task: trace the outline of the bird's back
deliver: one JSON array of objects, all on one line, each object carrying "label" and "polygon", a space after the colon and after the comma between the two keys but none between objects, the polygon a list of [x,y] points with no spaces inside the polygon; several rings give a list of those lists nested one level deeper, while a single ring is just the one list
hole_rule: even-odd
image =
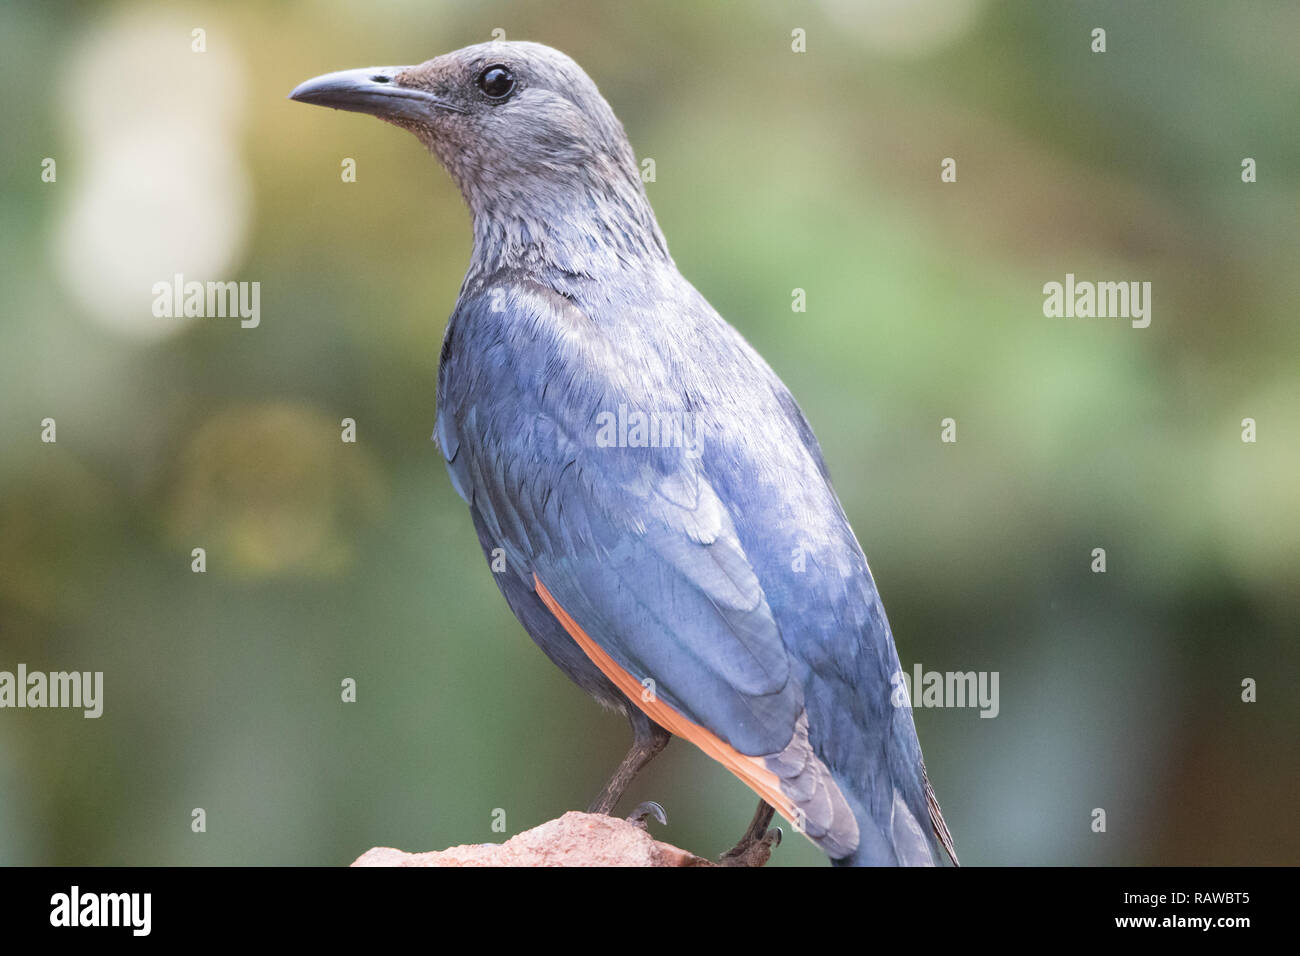
[{"label": "bird's back", "polygon": [[[448,331],[440,374],[440,423],[473,407],[474,428],[529,437],[524,445],[502,441],[480,454],[502,469],[497,479],[462,471],[457,488],[503,522],[521,509],[489,498],[505,497],[531,483],[535,501],[539,486],[558,485],[579,456],[563,444],[586,435],[603,413],[619,425],[637,414],[683,423],[699,444],[689,465],[711,491],[709,501],[724,511],[770,611],[788,662],[791,697],[803,703],[813,750],[834,776],[857,821],[858,842],[849,863],[928,863],[937,858],[924,772],[909,705],[895,693],[899,665],[888,623],[869,569],[832,487],[816,439],[793,398],[769,366],[669,263],[665,267],[598,284],[567,275],[496,274],[468,285]],[[686,449],[649,449],[667,482]],[[498,527],[501,540],[525,542],[540,529]],[[529,543],[515,544],[521,566],[532,567]],[[553,426],[566,435],[549,448],[543,446]],[[620,460],[609,454],[593,460],[616,469]],[[783,744],[792,727],[771,727]],[[602,475],[591,466],[584,481],[599,483]],[[453,440],[467,440],[462,426]]]}]

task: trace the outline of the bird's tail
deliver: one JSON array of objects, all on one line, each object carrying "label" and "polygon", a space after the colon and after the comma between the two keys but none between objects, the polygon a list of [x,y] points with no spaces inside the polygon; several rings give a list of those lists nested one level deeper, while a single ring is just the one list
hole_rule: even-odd
[{"label": "bird's tail", "polygon": [[917,866],[960,865],[955,851],[954,842],[922,763],[917,762],[904,779],[910,778],[910,784],[886,783],[884,792],[876,790],[876,798],[869,809],[865,802],[855,797],[849,797],[859,824],[859,841],[849,856],[831,859],[835,866]]}]

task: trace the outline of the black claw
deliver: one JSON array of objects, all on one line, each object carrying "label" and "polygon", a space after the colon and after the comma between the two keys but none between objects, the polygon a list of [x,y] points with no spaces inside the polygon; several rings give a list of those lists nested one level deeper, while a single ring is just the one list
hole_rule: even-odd
[{"label": "black claw", "polygon": [[668,822],[665,810],[661,805],[653,801],[646,801],[637,806],[630,815],[626,818],[628,822],[644,827],[647,816],[656,819],[660,825],[666,826]]},{"label": "black claw", "polygon": [[764,838],[764,842],[774,849],[780,846],[783,838],[783,831],[779,826],[769,830]]}]

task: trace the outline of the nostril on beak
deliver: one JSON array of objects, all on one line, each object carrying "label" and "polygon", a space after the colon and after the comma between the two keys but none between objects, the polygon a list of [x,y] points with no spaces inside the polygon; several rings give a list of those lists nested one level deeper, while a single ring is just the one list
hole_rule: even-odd
[{"label": "nostril on beak", "polygon": [[391,78],[382,74],[377,74],[370,77],[372,82],[381,83],[387,83],[391,82]]}]

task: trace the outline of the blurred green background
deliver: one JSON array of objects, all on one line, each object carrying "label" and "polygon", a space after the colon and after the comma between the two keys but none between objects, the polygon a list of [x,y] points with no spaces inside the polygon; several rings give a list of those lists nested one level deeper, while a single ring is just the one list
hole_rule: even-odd
[{"label": "blurred green background", "polygon": [[[335,69],[416,62],[503,31],[564,49],[594,77],[658,176],[647,188],[680,269],[784,376],[813,424],[886,601],[904,668],[999,671],[1001,711],[916,710],[926,761],[964,863],[1300,863],[1296,810],[1300,584],[1300,268],[1300,8],[1291,3],[824,0],[809,3],[335,2],[9,2],[0,9],[3,198],[0,202],[0,669],[105,671],[105,713],[94,721],[75,711],[0,710],[0,864],[343,864],[375,844],[418,850],[494,840],[492,811],[505,809],[509,835],[588,803],[629,743],[624,721],[597,708],[536,650],[501,601],[430,435],[439,344],[469,253],[469,218],[453,185],[410,135],[371,119],[292,104],[285,96],[300,80]],[[625,805],[656,798],[670,813],[662,839],[714,856],[738,838],[754,805],[748,789],[680,741],[640,776]],[[1065,276],[1153,282],[1153,323],[1043,317],[1042,285]],[[186,278],[261,282],[261,323],[152,317],[152,285]],[[825,864],[815,847],[789,833],[775,864]],[[956,418],[958,443],[940,444],[939,421]],[[208,573],[191,573],[191,548],[207,548]],[[1090,573],[1092,548],[1107,548],[1108,573]],[[940,183],[942,158],[957,159],[958,183]],[[1090,30],[1106,28],[1108,52],[1090,53]],[[357,420],[357,444],[339,442],[343,417]],[[1259,703],[1240,702],[1245,677],[1259,681]],[[339,702],[344,677],[358,681],[357,703]],[[1242,158],[1258,161],[1258,183],[1241,182]],[[1242,418],[1258,421],[1258,443],[1241,442]],[[45,417],[57,419],[57,444],[40,442]],[[206,809],[207,833],[191,833],[192,808]],[[1107,833],[1090,832],[1094,807],[1107,810]],[[807,290],[807,313],[790,311],[793,288]],[[791,52],[792,29],[807,30],[807,53]],[[57,182],[41,182],[43,158],[57,160]],[[356,159],[357,182],[341,181],[343,158]]]}]

